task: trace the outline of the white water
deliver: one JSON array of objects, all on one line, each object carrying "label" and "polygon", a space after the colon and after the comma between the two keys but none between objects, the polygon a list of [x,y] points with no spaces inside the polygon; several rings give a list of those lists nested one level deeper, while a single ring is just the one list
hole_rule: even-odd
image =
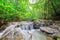
[{"label": "white water", "polygon": [[[22,23],[21,26],[20,24],[18,28],[17,25],[18,24],[12,25],[11,25],[4,30],[4,31],[0,33],[0,39],[4,37],[5,37],[9,40],[11,40],[8,38],[12,38],[10,39],[14,38],[22,37],[23,39],[24,40],[46,40],[46,38],[42,33],[41,35],[38,31],[40,30],[37,30],[33,29],[33,24],[31,22],[30,24],[26,23],[28,24],[24,23],[26,24]],[[14,39],[14,40],[15,40],[16,39]]]}]

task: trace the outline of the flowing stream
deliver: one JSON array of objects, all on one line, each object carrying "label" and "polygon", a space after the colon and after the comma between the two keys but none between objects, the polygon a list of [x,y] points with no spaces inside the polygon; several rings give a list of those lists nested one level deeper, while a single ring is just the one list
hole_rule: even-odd
[{"label": "flowing stream", "polygon": [[21,23],[20,25],[16,24],[15,25],[11,25],[4,30],[4,31],[0,33],[0,39],[4,39],[5,37],[5,40],[47,40],[47,37],[43,34],[42,33],[39,29],[34,29],[33,27],[33,23]]}]

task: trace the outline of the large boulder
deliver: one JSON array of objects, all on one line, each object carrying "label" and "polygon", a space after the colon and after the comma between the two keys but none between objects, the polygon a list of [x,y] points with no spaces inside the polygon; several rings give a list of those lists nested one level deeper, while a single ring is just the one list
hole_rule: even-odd
[{"label": "large boulder", "polygon": [[49,28],[51,27],[40,27],[40,30],[46,32],[47,33],[51,33],[51,34],[59,32],[57,29]]}]

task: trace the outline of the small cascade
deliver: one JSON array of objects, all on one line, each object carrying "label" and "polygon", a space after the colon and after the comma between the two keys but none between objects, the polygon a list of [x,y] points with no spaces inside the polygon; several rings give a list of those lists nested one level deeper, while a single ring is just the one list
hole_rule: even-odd
[{"label": "small cascade", "polygon": [[[44,35],[39,33],[40,31],[34,29],[33,26],[33,22],[22,22],[18,23],[11,25],[8,27],[1,33],[0,38],[0,39],[4,38],[8,38],[3,40],[39,40],[40,40],[40,38],[39,34],[40,36],[41,34],[41,38],[45,37],[44,36]],[[45,39],[41,39],[42,40],[43,40]],[[38,32],[37,33],[37,31],[38,31]],[[36,38],[37,38],[38,39],[36,39]]]},{"label": "small cascade", "polygon": [[22,22],[20,26],[22,30],[30,30],[34,29],[33,26],[33,22],[24,22],[23,24]]},{"label": "small cascade", "polygon": [[34,29],[32,25],[22,25],[21,28],[23,30],[30,30]]},{"label": "small cascade", "polygon": [[9,28],[8,26],[2,33],[1,32],[0,39],[3,38],[7,38],[7,40],[15,40],[16,39],[17,40],[19,37],[19,40],[21,39],[24,40],[29,40],[33,39],[29,37],[33,34],[29,33],[28,29],[29,30],[32,30],[33,28],[33,23],[31,22],[19,22],[21,23],[17,23],[12,25],[10,24]]}]

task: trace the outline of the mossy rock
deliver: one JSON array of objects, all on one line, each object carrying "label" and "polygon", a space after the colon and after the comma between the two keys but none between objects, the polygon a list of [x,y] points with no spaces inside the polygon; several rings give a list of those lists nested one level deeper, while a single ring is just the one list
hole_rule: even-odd
[{"label": "mossy rock", "polygon": [[57,38],[57,40],[60,40],[60,38]]},{"label": "mossy rock", "polygon": [[0,40],[7,40],[7,38],[3,38]]}]

